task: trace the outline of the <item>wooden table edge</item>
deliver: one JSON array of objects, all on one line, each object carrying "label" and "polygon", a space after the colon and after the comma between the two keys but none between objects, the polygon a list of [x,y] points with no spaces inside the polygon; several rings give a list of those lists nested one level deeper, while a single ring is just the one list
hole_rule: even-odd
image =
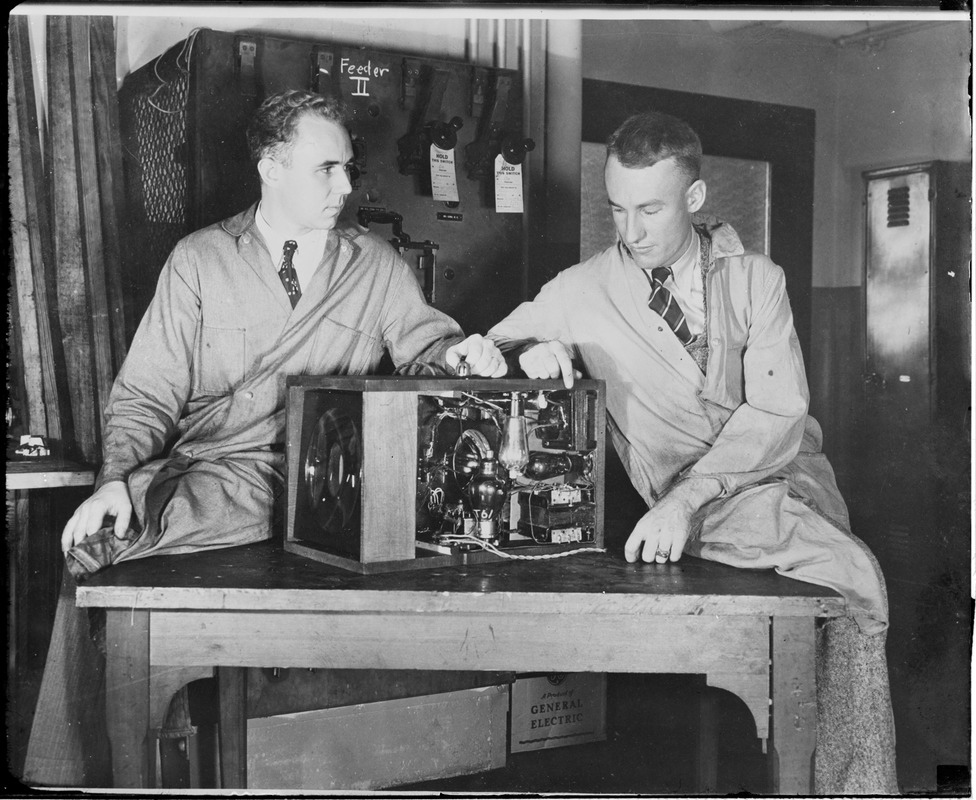
[{"label": "wooden table edge", "polygon": [[838,595],[808,596],[772,595],[671,595],[646,593],[486,592],[338,589],[249,589],[235,588],[82,586],[77,589],[77,606],[175,611],[184,610],[247,611],[306,613],[427,613],[600,615],[808,616],[822,618],[842,616],[847,613],[846,601]]}]

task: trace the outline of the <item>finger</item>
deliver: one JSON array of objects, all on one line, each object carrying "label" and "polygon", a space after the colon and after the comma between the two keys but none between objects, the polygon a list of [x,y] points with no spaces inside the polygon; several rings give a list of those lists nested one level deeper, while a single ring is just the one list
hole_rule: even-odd
[{"label": "finger", "polygon": [[646,562],[652,560],[656,563],[661,564],[667,563],[671,558],[672,552],[672,542],[665,537],[667,536],[662,536],[658,538],[650,558],[648,558],[649,543],[645,543],[645,551],[644,558]]},{"label": "finger", "polygon": [[625,545],[624,552],[626,560],[631,563],[637,561],[641,551],[641,547],[644,541],[644,534],[636,530],[631,533]]},{"label": "finger", "polygon": [[572,388],[574,381],[575,372],[572,365],[572,361],[568,352],[563,347],[554,347],[554,354],[557,363],[557,367],[563,378],[564,385],[568,388]]},{"label": "finger", "polygon": [[508,366],[504,358],[501,358],[500,362],[491,374],[490,377],[494,378],[498,378],[502,377],[506,374],[508,370]]},{"label": "finger", "polygon": [[671,546],[671,551],[670,560],[673,562],[677,562],[682,556],[686,540],[681,540],[678,536],[678,540],[674,541]]},{"label": "finger", "polygon": [[63,530],[61,538],[61,548],[63,553],[68,551],[73,545],[76,527],[78,523],[78,514],[77,510],[68,521]]},{"label": "finger", "polygon": [[538,359],[528,354],[525,354],[519,357],[519,363],[520,367],[527,377],[531,379],[538,379],[543,377]]},{"label": "finger", "polygon": [[548,379],[560,377],[560,370],[559,363],[554,354],[550,353],[546,354],[541,363],[541,369],[542,377]]},{"label": "finger", "polygon": [[108,510],[104,502],[97,500],[90,503],[87,508],[87,517],[84,529],[84,535],[89,537],[103,526],[105,516]]},{"label": "finger", "polygon": [[131,506],[119,509],[118,510],[114,526],[114,533],[116,537],[120,539],[124,538],[127,532],[131,515]]},{"label": "finger", "polygon": [[85,503],[77,509],[74,515],[74,523],[71,528],[70,532],[66,531],[63,543],[64,550],[66,550],[79,544],[87,536],[87,532],[89,516],[89,505]]},{"label": "finger", "polygon": [[485,347],[477,357],[472,356],[468,359],[472,366],[472,371],[476,374],[490,377],[498,369],[499,365],[503,360],[500,353],[494,348]]},{"label": "finger", "polygon": [[471,363],[473,368],[477,364],[486,356],[486,344],[480,335],[474,334],[460,344],[464,346],[468,362]]},{"label": "finger", "polygon": [[445,354],[445,360],[448,366],[455,369],[460,360],[460,356],[462,355],[462,351],[460,351],[460,344],[449,347]]}]

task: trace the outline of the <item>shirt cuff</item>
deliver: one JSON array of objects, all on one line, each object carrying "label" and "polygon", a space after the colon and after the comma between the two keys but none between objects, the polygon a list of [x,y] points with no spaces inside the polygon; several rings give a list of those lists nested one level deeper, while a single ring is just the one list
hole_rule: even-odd
[{"label": "shirt cuff", "polygon": [[731,477],[725,473],[700,473],[695,471],[693,466],[680,473],[675,483],[690,479],[713,479],[719,482],[721,489],[720,493],[711,499],[721,499],[729,496],[735,489]]}]

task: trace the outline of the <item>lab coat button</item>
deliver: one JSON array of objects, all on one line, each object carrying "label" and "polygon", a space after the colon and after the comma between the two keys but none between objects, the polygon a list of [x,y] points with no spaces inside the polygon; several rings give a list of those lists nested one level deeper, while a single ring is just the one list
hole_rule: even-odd
[{"label": "lab coat button", "polygon": [[246,234],[242,236],[242,242],[245,244],[249,244],[252,238],[248,235]]},{"label": "lab coat button", "polygon": [[244,397],[249,400],[254,398],[253,397],[253,393],[249,391],[248,391],[244,393]]},{"label": "lab coat button", "polygon": [[714,338],[710,341],[713,346],[717,346],[720,345],[721,341],[719,338]]}]

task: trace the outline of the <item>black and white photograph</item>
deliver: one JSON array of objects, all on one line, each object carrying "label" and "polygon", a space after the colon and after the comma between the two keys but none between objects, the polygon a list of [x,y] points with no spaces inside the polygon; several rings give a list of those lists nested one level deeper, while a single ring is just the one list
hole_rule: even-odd
[{"label": "black and white photograph", "polygon": [[725,5],[216,3],[18,4],[8,14],[7,588],[7,796],[188,795],[972,797],[973,516],[972,511],[972,13],[963,5]]}]

